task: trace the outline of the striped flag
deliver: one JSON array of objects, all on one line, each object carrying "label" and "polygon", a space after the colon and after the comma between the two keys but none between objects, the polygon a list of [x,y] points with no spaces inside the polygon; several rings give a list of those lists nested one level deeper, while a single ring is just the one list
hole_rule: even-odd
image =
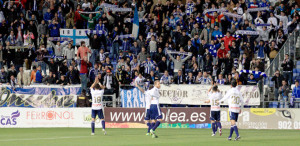
[{"label": "striped flag", "polygon": [[138,14],[137,7],[135,7],[134,16],[133,24],[132,33],[133,36],[136,40],[138,38],[139,30],[139,19]]}]

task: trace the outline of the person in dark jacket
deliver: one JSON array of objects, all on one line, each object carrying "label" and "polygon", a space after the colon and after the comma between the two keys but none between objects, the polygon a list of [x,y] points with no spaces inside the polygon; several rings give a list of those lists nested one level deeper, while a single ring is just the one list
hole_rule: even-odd
[{"label": "person in dark jacket", "polygon": [[168,66],[167,65],[166,58],[164,55],[159,63],[158,61],[158,64],[159,72],[162,73],[166,70],[167,70]]},{"label": "person in dark jacket", "polygon": [[4,68],[4,67],[1,68],[0,77],[0,85],[4,83],[7,83],[8,81],[8,76],[7,78],[8,75]]},{"label": "person in dark jacket", "polygon": [[54,74],[50,71],[48,76],[44,78],[43,79],[43,83],[47,84],[48,85],[57,83],[56,82],[56,75]]},{"label": "person in dark jacket", "polygon": [[79,84],[80,82],[79,75],[79,71],[75,69],[74,68],[73,66],[69,66],[69,70],[66,74],[66,78],[70,84]]},{"label": "person in dark jacket", "polygon": [[186,46],[186,45],[190,39],[190,37],[186,35],[186,31],[184,29],[180,37],[179,42],[179,46],[182,47]]},{"label": "person in dark jacket", "polygon": [[69,84],[64,75],[61,75],[60,79],[56,81],[56,84],[58,84],[62,86],[66,85],[70,85]]},{"label": "person in dark jacket", "polygon": [[101,46],[101,38],[96,34],[89,34],[87,31],[86,34],[89,38],[91,48],[92,52],[90,59],[90,61],[94,67],[94,65],[99,55],[99,51]]},{"label": "person in dark jacket", "polygon": [[274,75],[271,80],[271,81],[275,82],[274,95],[274,101],[278,101],[279,93],[279,87],[283,86],[282,85],[282,80],[284,80],[284,77],[280,74],[279,70],[276,70],[275,74]]},{"label": "person in dark jacket", "polygon": [[290,86],[292,83],[293,72],[291,71],[293,71],[293,67],[294,65],[292,60],[290,58],[289,60],[289,55],[287,54],[286,53],[284,61],[282,62],[281,66],[283,69],[283,75],[287,81]]},{"label": "person in dark jacket", "polygon": [[173,78],[174,84],[185,84],[186,80],[185,76],[182,74],[182,70],[179,70],[178,73],[178,75]]},{"label": "person in dark jacket", "polygon": [[43,58],[43,60],[47,65],[48,63],[49,68],[49,72],[50,71],[54,74],[58,75],[58,69],[59,65],[66,59],[63,59],[59,61],[54,61],[54,58],[50,58],[50,61],[47,60],[47,58]]},{"label": "person in dark jacket", "polygon": [[19,72],[19,68],[23,66],[24,60],[24,55],[25,57],[24,53],[19,49],[21,48],[17,49],[17,52],[15,52],[15,56],[14,61],[15,67],[17,71],[17,74]]},{"label": "person in dark jacket", "polygon": [[233,41],[232,44],[232,46],[229,46],[230,52],[232,58],[239,58],[240,56],[240,54],[239,47],[237,46],[235,41]]},{"label": "person in dark jacket", "polygon": [[90,98],[86,97],[86,90],[83,90],[81,93],[81,95],[78,95],[77,98],[77,107],[90,107],[90,104],[89,99]]}]

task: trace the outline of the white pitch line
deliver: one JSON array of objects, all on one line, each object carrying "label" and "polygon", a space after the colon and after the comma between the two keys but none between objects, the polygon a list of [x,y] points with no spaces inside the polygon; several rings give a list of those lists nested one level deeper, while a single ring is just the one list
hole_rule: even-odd
[{"label": "white pitch line", "polygon": [[0,140],[0,142],[9,141],[23,141],[38,140],[49,140],[58,139],[62,139],[77,138],[91,137],[93,136],[75,136],[73,137],[62,137],[48,138],[35,138],[21,139],[12,139]]}]

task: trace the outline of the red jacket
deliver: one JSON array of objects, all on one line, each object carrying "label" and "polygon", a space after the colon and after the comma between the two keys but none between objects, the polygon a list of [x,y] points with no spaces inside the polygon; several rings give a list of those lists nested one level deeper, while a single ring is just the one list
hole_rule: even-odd
[{"label": "red jacket", "polygon": [[81,65],[80,70],[80,74],[84,74],[82,73],[87,74],[88,72],[88,68],[91,67],[91,63],[90,62],[86,62],[83,60],[81,60],[81,64],[80,67]]},{"label": "red jacket", "polygon": [[229,37],[226,36],[221,39],[222,40],[224,41],[224,46],[227,51],[230,51],[229,46],[232,46],[232,41],[237,39],[231,36]]},{"label": "red jacket", "polygon": [[79,11],[83,11],[84,10],[80,9],[76,11],[75,10],[74,23],[75,23],[79,20],[83,20],[79,13]]},{"label": "red jacket", "polygon": [[218,49],[217,54],[218,58],[226,58],[226,54],[228,53],[228,50],[224,49],[220,49],[222,48]]}]

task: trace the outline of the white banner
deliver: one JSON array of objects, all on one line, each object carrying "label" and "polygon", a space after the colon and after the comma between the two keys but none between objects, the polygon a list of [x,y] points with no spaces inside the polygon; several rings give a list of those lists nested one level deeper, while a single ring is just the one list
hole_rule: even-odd
[{"label": "white banner", "polygon": [[[161,85],[160,94],[160,103],[163,104],[178,104],[197,105],[207,105],[209,104],[203,102],[209,98],[207,92],[211,86],[207,85],[177,85],[173,84],[169,86],[163,85]],[[256,86],[237,86],[238,90],[243,94],[244,101],[244,105],[250,105],[248,106],[256,105],[260,105],[260,95],[259,88]],[[221,92],[223,96],[225,95],[227,91],[232,87],[228,85],[221,85],[217,87]],[[227,103],[223,104],[227,106]]]},{"label": "white banner", "polygon": [[[0,128],[27,128],[48,127],[85,127],[87,128],[91,126],[91,108],[12,108],[6,107],[8,108],[0,108]],[[102,126],[100,121],[97,117],[95,127],[100,129]]]}]

